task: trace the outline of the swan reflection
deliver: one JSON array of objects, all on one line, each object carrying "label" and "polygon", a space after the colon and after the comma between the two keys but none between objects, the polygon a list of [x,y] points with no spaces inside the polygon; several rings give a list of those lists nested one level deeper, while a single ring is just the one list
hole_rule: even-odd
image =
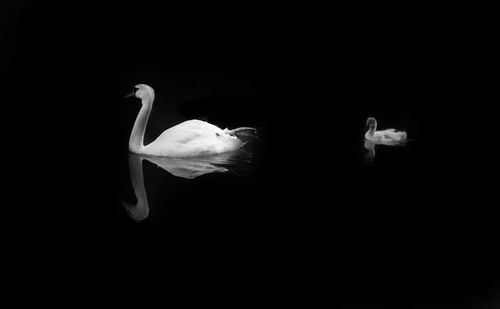
[{"label": "swan reflection", "polygon": [[207,156],[182,158],[158,157],[143,157],[147,160],[175,176],[188,179],[192,179],[209,173],[235,171],[234,168],[241,163],[251,163],[251,153],[242,149],[236,151]]},{"label": "swan reflection", "polygon": [[368,139],[364,139],[364,147],[367,151],[367,152],[364,157],[367,162],[371,162],[375,159],[376,153],[375,149],[377,145],[393,146],[400,147],[404,146],[407,144],[405,143],[389,141],[379,142],[381,141],[373,141]]},{"label": "swan reflection", "polygon": [[133,153],[129,153],[128,161],[131,181],[137,201],[134,205],[123,201],[122,204],[131,218],[137,221],[141,221],[147,218],[149,214],[149,206],[144,183],[144,178],[142,162],[146,160],[161,168],[174,176],[187,179],[192,179],[207,174],[216,172],[219,173],[229,172],[234,173],[240,172],[242,167],[248,166],[251,161],[252,157],[251,153],[241,149],[240,150],[214,155],[199,157],[182,158],[152,157]]},{"label": "swan reflection", "polygon": [[135,205],[122,201],[122,204],[125,208],[130,217],[137,221],[140,221],[148,217],[149,213],[149,208],[146,191],[144,185],[144,179],[143,174],[142,163],[144,156],[134,154],[130,153],[128,159],[129,169],[131,181],[137,201]]},{"label": "swan reflection", "polygon": [[375,157],[376,154],[375,149],[375,143],[369,140],[365,139],[364,141],[364,145],[365,149],[367,149],[368,152],[365,155],[365,159],[368,161],[372,161]]}]

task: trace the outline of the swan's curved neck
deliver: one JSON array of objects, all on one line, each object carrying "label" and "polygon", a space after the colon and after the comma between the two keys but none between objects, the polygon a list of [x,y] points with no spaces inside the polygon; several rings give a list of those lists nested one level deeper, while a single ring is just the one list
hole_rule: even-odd
[{"label": "swan's curved neck", "polygon": [[371,125],[368,132],[368,135],[373,136],[376,130],[376,124],[372,125]]},{"label": "swan's curved neck", "polygon": [[132,130],[129,140],[129,150],[136,153],[141,153],[144,147],[144,136],[152,106],[153,101],[155,96],[151,94],[152,95],[145,96],[142,100],[142,107],[137,117]]}]

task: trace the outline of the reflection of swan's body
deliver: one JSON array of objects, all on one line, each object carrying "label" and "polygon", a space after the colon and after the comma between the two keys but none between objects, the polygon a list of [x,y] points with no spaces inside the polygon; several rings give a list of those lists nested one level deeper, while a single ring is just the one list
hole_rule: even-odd
[{"label": "reflection of swan's body", "polygon": [[398,131],[394,129],[389,129],[376,131],[377,125],[375,118],[369,117],[366,122],[366,124],[369,128],[365,135],[365,139],[366,139],[376,144],[391,145],[398,145],[406,142],[407,137],[407,133],[403,131]]},{"label": "reflection of swan's body", "polygon": [[157,157],[149,157],[144,155],[129,153],[129,165],[131,181],[137,199],[137,203],[133,205],[123,201],[122,204],[126,209],[130,217],[137,221],[141,221],[148,217],[149,213],[149,206],[144,181],[142,161],[146,160],[154,164],[175,176],[189,179],[193,179],[205,174],[217,172],[225,172],[229,171],[228,167],[244,162],[250,162],[251,158],[251,154],[242,149],[236,151],[215,155],[193,158],[179,158]]},{"label": "reflection of swan's body", "polygon": [[148,157],[143,157],[147,160],[175,176],[190,179],[192,179],[205,174],[216,172],[225,172],[229,170],[225,166],[229,166],[242,161],[250,162],[251,154],[242,149],[241,150],[214,155],[191,158]]},{"label": "reflection of swan's body", "polygon": [[198,120],[190,120],[179,124],[166,130],[153,142],[145,146],[143,143],[145,130],[154,99],[154,92],[152,88],[147,85],[141,84],[134,86],[138,89],[134,95],[142,100],[142,107],[136,119],[129,141],[129,150],[135,153],[152,156],[169,157],[190,157],[216,154],[233,151],[238,149],[245,143],[237,137],[237,134],[246,134],[257,131],[253,128],[244,127],[231,130],[227,129],[223,130],[216,126],[206,122]]}]

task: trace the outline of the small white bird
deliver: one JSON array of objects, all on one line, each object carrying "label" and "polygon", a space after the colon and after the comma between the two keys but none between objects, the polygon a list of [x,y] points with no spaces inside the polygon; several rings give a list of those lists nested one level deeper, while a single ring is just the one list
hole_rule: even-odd
[{"label": "small white bird", "polygon": [[390,145],[399,145],[404,144],[407,140],[407,133],[403,131],[398,131],[394,129],[388,129],[384,130],[376,131],[377,126],[377,122],[375,118],[369,117],[366,122],[366,124],[369,128],[365,135],[365,139],[375,144]]},{"label": "small white bird", "polygon": [[183,122],[166,130],[154,141],[147,145],[143,145],[144,135],[154,99],[154,90],[149,86],[144,84],[140,84],[135,86],[138,90],[133,92],[130,96],[134,96],[141,99],[142,103],[142,107],[137,117],[132,130],[129,141],[129,150],[132,152],[151,156],[170,157],[192,157],[216,154],[233,151],[238,149],[245,144],[237,135],[247,135],[256,133],[256,128],[244,127],[229,130],[227,129],[223,130],[216,126],[204,121],[198,120],[191,120]]}]

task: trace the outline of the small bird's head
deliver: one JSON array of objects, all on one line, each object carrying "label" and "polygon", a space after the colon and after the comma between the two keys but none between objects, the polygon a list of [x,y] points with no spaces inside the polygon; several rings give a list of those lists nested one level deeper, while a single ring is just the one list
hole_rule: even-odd
[{"label": "small bird's head", "polygon": [[148,98],[152,100],[154,97],[154,89],[149,86],[145,84],[139,84],[134,87],[138,90],[136,90],[134,89],[130,94],[126,96],[127,97],[125,98],[134,96],[144,101],[144,99]]},{"label": "small bird's head", "polygon": [[371,117],[369,117],[366,121],[366,125],[370,127],[375,127],[377,124],[377,122],[375,118]]}]

